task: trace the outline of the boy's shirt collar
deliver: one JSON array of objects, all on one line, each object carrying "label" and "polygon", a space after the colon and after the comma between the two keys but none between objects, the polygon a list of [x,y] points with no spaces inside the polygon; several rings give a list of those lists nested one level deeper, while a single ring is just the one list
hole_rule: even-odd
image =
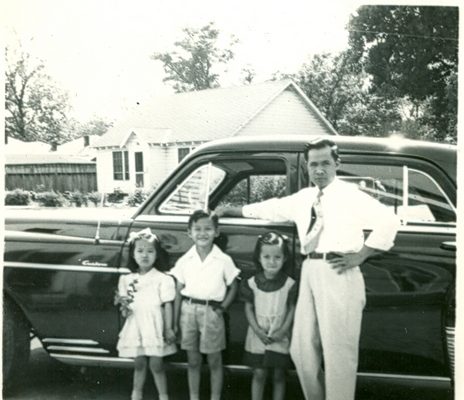
[{"label": "boy's shirt collar", "polygon": [[[223,254],[223,253],[219,248],[217,245],[213,244],[211,250],[203,261],[204,262],[211,257],[220,258],[222,258]],[[199,254],[195,245],[193,245],[190,250],[186,253],[186,256],[190,258],[197,258],[201,260]]]}]

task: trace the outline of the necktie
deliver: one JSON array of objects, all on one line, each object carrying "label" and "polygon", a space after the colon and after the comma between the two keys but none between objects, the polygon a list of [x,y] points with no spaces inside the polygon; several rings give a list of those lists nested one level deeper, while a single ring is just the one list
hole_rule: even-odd
[{"label": "necktie", "polygon": [[303,241],[303,248],[306,254],[308,254],[312,252],[316,249],[323,226],[323,218],[321,202],[320,200],[323,193],[322,191],[319,191],[311,209],[312,216],[308,231]]}]

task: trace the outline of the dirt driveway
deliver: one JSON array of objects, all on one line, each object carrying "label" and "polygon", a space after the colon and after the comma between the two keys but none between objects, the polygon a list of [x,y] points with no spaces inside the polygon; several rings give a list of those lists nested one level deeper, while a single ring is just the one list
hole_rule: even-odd
[{"label": "dirt driveway", "polygon": [[[31,348],[31,358],[29,364],[25,366],[27,375],[23,384],[11,393],[5,393],[3,398],[9,400],[128,400],[130,396],[132,376],[132,370],[128,369],[98,368],[83,368],[67,366],[52,359],[42,348],[38,340],[33,340]],[[367,386],[359,387],[356,400],[446,400],[432,390],[417,390],[407,387],[397,390],[393,390],[387,385],[382,389]],[[225,377],[223,400],[249,400],[251,378],[249,374],[239,375],[226,372]],[[188,400],[188,392],[186,371],[180,370],[169,370],[168,375],[171,400]],[[303,400],[296,377],[292,377],[290,381],[286,396],[286,400]],[[146,385],[144,399],[157,399],[156,391],[150,378]],[[208,377],[205,373],[202,380],[202,399],[208,399]],[[266,398],[273,398],[270,392]]]}]

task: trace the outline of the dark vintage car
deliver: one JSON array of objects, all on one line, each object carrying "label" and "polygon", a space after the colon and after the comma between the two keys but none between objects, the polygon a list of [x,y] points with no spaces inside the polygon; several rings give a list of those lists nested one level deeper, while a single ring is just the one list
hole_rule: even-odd
[{"label": "dark vintage car", "polygon": [[[123,320],[112,301],[119,276],[127,273],[128,246],[126,240],[130,232],[149,227],[158,234],[169,255],[171,266],[192,244],[186,232],[187,217],[193,210],[207,206],[212,209],[221,204],[243,204],[292,193],[308,185],[307,170],[302,151],[311,136],[285,137],[238,138],[214,142],[204,145],[188,156],[138,210],[132,218],[66,219],[15,214],[6,217],[4,264],[4,377],[7,382],[14,377],[28,356],[30,332],[39,338],[45,350],[56,360],[75,365],[122,366],[131,364],[131,360],[119,358],[115,347]],[[456,148],[452,146],[400,140],[335,137],[341,151],[342,165],[338,173],[343,179],[354,183],[393,209],[401,217],[402,223],[393,250],[368,260],[362,267],[368,298],[363,320],[358,381],[394,385],[430,387],[451,394],[453,385],[455,315],[456,183]],[[294,224],[237,218],[221,218],[219,244],[234,260],[244,278],[253,274],[252,250],[258,235],[267,230],[277,230],[291,238],[293,276],[297,277],[302,263]],[[246,324],[242,303],[236,299],[228,313],[228,347],[224,354],[226,367],[233,369],[244,369],[242,362]],[[173,365],[183,364],[186,356],[181,351],[169,359]]]}]

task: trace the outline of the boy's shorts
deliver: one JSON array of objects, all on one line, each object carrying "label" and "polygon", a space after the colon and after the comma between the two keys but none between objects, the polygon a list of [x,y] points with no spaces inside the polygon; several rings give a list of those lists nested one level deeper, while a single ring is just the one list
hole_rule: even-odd
[{"label": "boy's shorts", "polygon": [[181,349],[189,351],[199,351],[200,353],[207,354],[215,353],[226,349],[225,332],[225,325],[223,315],[218,314],[210,305],[194,304],[183,301],[181,307],[180,323],[181,333]]}]

